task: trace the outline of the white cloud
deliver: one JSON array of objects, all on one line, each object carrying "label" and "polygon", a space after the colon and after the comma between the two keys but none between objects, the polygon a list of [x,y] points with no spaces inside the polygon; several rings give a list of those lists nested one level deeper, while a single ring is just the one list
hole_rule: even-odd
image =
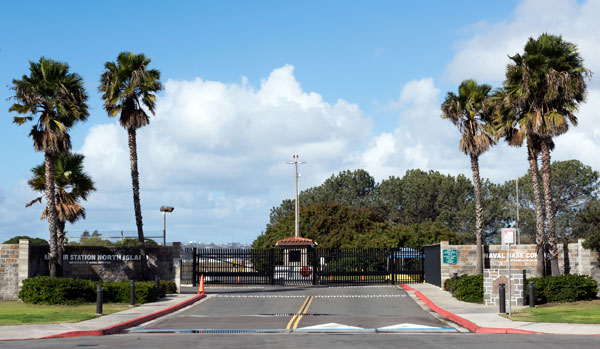
[{"label": "white cloud", "polygon": [[[457,51],[455,56],[446,68],[446,77],[456,83],[468,78],[474,78],[481,81],[494,81],[498,83],[504,79],[505,67],[509,60],[507,55],[522,52],[524,45],[529,37],[536,37],[545,32],[562,36],[566,40],[577,44],[585,65],[593,72],[600,72],[600,38],[597,34],[600,30],[600,23],[597,18],[600,8],[600,0],[590,0],[581,2],[573,0],[527,0],[519,4],[508,19],[497,23],[477,23],[464,32],[469,36],[457,44]],[[556,148],[552,155],[554,160],[564,160],[577,159],[591,166],[595,169],[600,169],[600,161],[597,156],[600,142],[600,119],[599,110],[600,86],[597,79],[593,78],[588,83],[588,102],[581,105],[578,115],[580,122],[579,127],[572,127],[569,132],[556,138]],[[502,144],[482,156],[482,166],[487,167],[491,178],[506,178],[508,173],[517,175],[527,169],[521,164],[526,155],[523,149],[510,149]],[[515,167],[522,170],[515,173]],[[482,174],[487,177],[484,169]]]},{"label": "white cloud", "polygon": [[[151,118],[151,124],[137,132],[142,207],[146,229],[160,231],[161,223],[158,206],[167,204],[177,207],[169,219],[175,230],[179,219],[183,226],[192,224],[200,236],[180,239],[227,241],[231,234],[246,232],[245,241],[253,239],[248,233],[258,234],[264,227],[270,208],[293,194],[293,168],[285,163],[296,153],[309,162],[302,167],[301,188],[312,187],[341,169],[349,154],[364,148],[371,137],[371,120],[364,115],[358,106],[343,100],[328,104],[318,93],[303,91],[294,74],[294,66],[287,65],[272,71],[257,87],[251,86],[245,78],[241,84],[196,79],[192,81],[167,80],[164,95],[158,99],[156,117]],[[76,227],[99,225],[98,229],[118,229],[118,225],[127,225],[126,229],[134,230],[127,138],[126,132],[116,123],[94,126],[90,131],[81,150],[86,156],[86,169],[94,177],[98,191],[88,201],[88,219]]]},{"label": "white cloud", "polygon": [[446,68],[446,75],[452,82],[457,83],[465,79],[472,78],[483,81],[500,81],[504,79],[505,68],[509,61],[508,56],[517,53],[521,53],[526,42],[529,37],[536,37],[545,32],[557,35],[562,35],[564,39],[577,44],[586,66],[593,71],[600,71],[600,38],[597,34],[600,30],[600,23],[597,19],[597,15],[600,11],[600,0],[591,0],[580,2],[573,0],[528,0],[519,4],[508,19],[497,23],[479,23],[464,31],[469,36],[455,45],[457,50],[456,55]]}]

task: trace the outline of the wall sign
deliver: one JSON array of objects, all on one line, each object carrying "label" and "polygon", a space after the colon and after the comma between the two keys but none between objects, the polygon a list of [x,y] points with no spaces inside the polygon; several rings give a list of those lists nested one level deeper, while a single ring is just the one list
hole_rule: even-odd
[{"label": "wall sign", "polygon": [[457,262],[457,250],[455,249],[443,249],[443,263],[448,264],[456,264]]}]

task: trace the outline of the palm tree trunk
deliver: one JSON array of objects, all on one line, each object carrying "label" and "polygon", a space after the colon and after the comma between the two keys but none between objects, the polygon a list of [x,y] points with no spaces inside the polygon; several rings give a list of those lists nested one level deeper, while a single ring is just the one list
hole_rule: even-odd
[{"label": "palm tree trunk", "polygon": [[481,188],[481,183],[479,174],[478,157],[472,154],[471,155],[471,165],[473,173],[473,178],[475,199],[476,221],[475,227],[476,229],[476,270],[478,274],[483,274],[483,257],[482,234],[482,213],[483,209],[482,205]]},{"label": "palm tree trunk", "polygon": [[63,255],[64,251],[65,233],[64,229],[65,229],[66,222],[59,221],[57,231],[57,275],[62,277],[64,274]]},{"label": "palm tree trunk", "polygon": [[57,225],[58,221],[57,218],[54,179],[54,155],[46,151],[45,156],[45,190],[47,206],[47,218],[49,226],[49,271],[50,277],[57,277]]},{"label": "palm tree trunk", "polygon": [[533,149],[532,141],[528,139],[527,143],[528,159],[533,190],[534,197],[534,201],[536,208],[536,250],[537,254],[536,277],[543,277],[545,274],[545,260],[544,255],[545,251],[544,246],[544,223],[543,206],[538,174],[539,173],[537,159],[537,151]]},{"label": "palm tree trunk", "polygon": [[133,195],[134,207],[135,215],[141,259],[141,265],[142,279],[147,280],[147,265],[144,235],[142,225],[142,218],[139,191],[139,177],[137,155],[136,132],[135,128],[128,128],[128,139],[130,154],[130,161],[132,181]]},{"label": "palm tree trunk", "polygon": [[560,274],[558,263],[558,247],[556,239],[553,201],[552,192],[551,172],[550,163],[550,155],[549,138],[544,138],[541,143],[542,157],[542,173],[543,181],[546,218],[546,225],[549,247],[551,270],[553,277]]}]

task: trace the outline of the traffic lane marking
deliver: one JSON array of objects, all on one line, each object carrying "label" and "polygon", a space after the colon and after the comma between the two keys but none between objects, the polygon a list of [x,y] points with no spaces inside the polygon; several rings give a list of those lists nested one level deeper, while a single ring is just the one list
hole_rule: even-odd
[{"label": "traffic lane marking", "polygon": [[296,329],[304,314],[306,314],[308,309],[310,306],[314,298],[315,297],[311,296],[310,299],[305,308],[302,312],[303,313],[299,316],[298,317],[294,324],[293,329]]},{"label": "traffic lane marking", "polygon": [[298,312],[295,313],[289,321],[286,327],[286,329],[290,329],[294,321],[298,315],[299,314],[303,311],[305,307],[311,298],[310,296],[306,298]]}]

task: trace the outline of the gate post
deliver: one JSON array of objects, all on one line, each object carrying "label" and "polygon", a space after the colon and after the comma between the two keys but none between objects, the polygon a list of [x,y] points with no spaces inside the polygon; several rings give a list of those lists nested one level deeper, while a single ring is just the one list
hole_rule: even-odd
[{"label": "gate post", "polygon": [[197,284],[197,249],[195,246],[192,250],[192,285],[194,288]]},{"label": "gate post", "polygon": [[389,257],[391,261],[390,262],[391,282],[393,286],[396,282],[396,251],[392,248],[391,250],[390,257]]},{"label": "gate post", "polygon": [[319,260],[319,258],[316,247],[311,247],[310,252],[311,250],[312,259],[313,263],[312,264],[312,270],[313,274],[312,275],[313,279],[312,281],[312,285],[318,285],[317,270],[319,263],[318,258]]},{"label": "gate post", "polygon": [[420,251],[420,266],[421,264],[420,273],[420,278],[419,283],[421,283],[425,282],[425,253],[424,248],[422,245],[419,251]]},{"label": "gate post", "polygon": [[270,285],[274,285],[275,263],[275,255],[274,257],[275,250],[272,248],[270,248],[269,251],[269,277]]}]

